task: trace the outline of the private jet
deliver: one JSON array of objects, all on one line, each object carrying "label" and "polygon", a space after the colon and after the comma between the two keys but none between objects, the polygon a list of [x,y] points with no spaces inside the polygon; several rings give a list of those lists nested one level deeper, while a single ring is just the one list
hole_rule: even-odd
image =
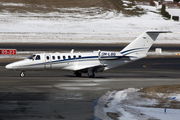
[{"label": "private jet", "polygon": [[82,77],[82,73],[86,73],[90,77],[95,77],[95,73],[100,72],[102,72],[116,67],[129,63],[143,58],[147,56],[147,53],[150,48],[160,33],[170,33],[170,31],[164,31],[150,30],[144,32],[138,37],[123,49],[119,52],[107,51],[102,51],[100,50],[91,52],[81,53],[76,53],[72,48],[71,52],[67,53],[49,53],[35,54],[31,55],[25,59],[23,60],[11,63],[5,66],[6,69],[11,70],[16,70],[21,71],[20,73],[20,77],[24,77],[25,75],[25,71],[47,70],[60,70],[60,69],[73,71],[76,77]]}]

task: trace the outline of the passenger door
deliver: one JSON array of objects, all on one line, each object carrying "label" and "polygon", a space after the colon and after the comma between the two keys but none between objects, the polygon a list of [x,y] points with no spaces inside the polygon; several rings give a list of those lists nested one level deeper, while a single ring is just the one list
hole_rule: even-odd
[{"label": "passenger door", "polygon": [[52,64],[51,61],[51,56],[49,55],[45,55],[45,67],[46,69],[50,69]]}]

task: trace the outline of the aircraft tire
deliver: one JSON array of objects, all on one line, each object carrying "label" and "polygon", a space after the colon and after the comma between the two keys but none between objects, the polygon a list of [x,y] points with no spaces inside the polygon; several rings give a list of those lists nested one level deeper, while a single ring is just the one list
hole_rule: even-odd
[{"label": "aircraft tire", "polygon": [[95,77],[95,74],[93,72],[90,76],[88,73],[88,77],[93,78]]},{"label": "aircraft tire", "polygon": [[75,73],[76,77],[81,77],[82,75],[82,73]]},{"label": "aircraft tire", "polygon": [[25,72],[23,70],[20,74],[20,77],[25,77]]}]

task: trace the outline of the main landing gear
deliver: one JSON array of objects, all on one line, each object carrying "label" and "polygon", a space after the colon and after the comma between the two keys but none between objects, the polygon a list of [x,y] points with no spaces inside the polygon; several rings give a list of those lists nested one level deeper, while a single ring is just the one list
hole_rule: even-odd
[{"label": "main landing gear", "polygon": [[[87,73],[88,77],[92,78],[96,77],[95,76],[94,72],[90,71]],[[82,73],[78,72],[74,72],[74,75],[77,77],[81,77],[82,75]]]},{"label": "main landing gear", "polygon": [[94,78],[95,76],[94,71],[92,69],[88,69],[88,72],[87,73],[90,78]]},{"label": "main landing gear", "polygon": [[20,77],[25,77],[25,71],[23,71],[20,73]]},{"label": "main landing gear", "polygon": [[75,76],[77,77],[81,77],[82,75],[82,73],[78,72],[74,72]]},{"label": "main landing gear", "polygon": [[88,71],[88,77],[92,78],[96,77],[95,76],[94,72],[90,73]]}]

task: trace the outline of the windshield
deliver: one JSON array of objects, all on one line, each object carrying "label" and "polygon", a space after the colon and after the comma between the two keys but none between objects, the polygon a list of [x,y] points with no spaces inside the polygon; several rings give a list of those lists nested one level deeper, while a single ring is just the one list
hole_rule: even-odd
[{"label": "windshield", "polygon": [[36,55],[29,55],[31,56],[27,57],[27,59],[34,59]]}]

